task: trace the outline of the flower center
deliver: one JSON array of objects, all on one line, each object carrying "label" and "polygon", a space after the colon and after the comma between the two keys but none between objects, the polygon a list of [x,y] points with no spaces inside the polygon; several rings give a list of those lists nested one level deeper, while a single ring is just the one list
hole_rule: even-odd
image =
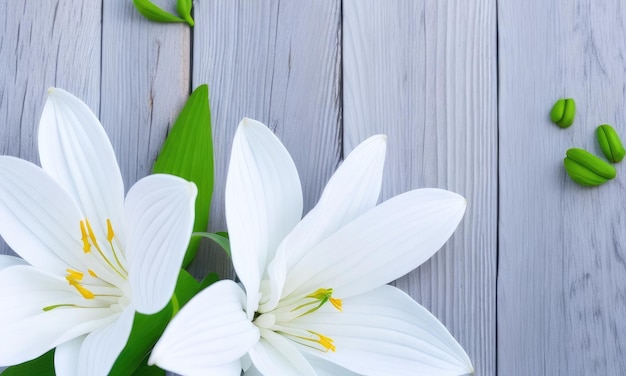
[{"label": "flower center", "polygon": [[[83,253],[86,257],[85,264],[91,266],[84,271],[67,268],[65,279],[86,301],[84,305],[72,304],[60,304],[44,307],[42,311],[48,311],[59,308],[103,308],[108,307],[121,310],[125,304],[124,294],[121,285],[125,284],[128,274],[120,257],[117,242],[114,242],[115,234],[110,220],[106,219],[107,229],[106,238],[109,247],[103,248],[98,240],[88,219],[80,220],[80,229]],[[105,276],[99,276],[92,268],[100,271],[105,274],[109,274],[109,279]],[[110,281],[117,280],[115,284]]]},{"label": "flower center", "polygon": [[312,293],[297,299],[279,303],[278,307],[272,311],[259,315],[254,321],[255,325],[260,328],[270,330],[287,337],[297,343],[323,352],[336,351],[333,338],[306,328],[306,324],[297,322],[299,318],[316,312],[329,301],[336,311],[342,312],[342,300],[332,296],[333,292],[333,288],[320,288]]}]

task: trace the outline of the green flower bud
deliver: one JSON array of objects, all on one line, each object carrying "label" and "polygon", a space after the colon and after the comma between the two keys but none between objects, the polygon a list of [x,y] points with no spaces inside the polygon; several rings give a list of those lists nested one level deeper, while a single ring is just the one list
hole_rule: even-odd
[{"label": "green flower bud", "polygon": [[550,113],[550,117],[553,122],[562,128],[566,128],[572,125],[575,115],[576,109],[576,105],[574,100],[570,98],[558,100],[554,105]]},{"label": "green flower bud", "polygon": [[605,124],[597,127],[596,132],[598,142],[604,154],[609,161],[615,163],[619,162],[623,159],[626,154],[626,151],[617,132],[609,125]]},{"label": "green flower bud", "polygon": [[567,150],[564,162],[565,169],[569,176],[577,183],[586,186],[598,186],[612,179],[616,176],[616,171],[613,166],[594,155],[582,149],[576,148],[572,148]]}]

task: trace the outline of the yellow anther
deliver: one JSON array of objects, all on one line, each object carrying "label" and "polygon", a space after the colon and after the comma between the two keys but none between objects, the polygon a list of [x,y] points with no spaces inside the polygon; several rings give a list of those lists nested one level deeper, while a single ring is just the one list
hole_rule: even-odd
[{"label": "yellow anther", "polygon": [[336,347],[333,342],[335,341],[331,338],[318,333],[317,332],[309,331],[312,334],[318,336],[318,340],[311,340],[318,343],[323,347],[324,347],[326,352],[330,350],[331,351],[335,352],[336,351]]},{"label": "yellow anther", "polygon": [[321,288],[310,294],[305,296],[305,298],[313,299],[314,300],[302,304],[292,309],[292,312],[297,311],[305,307],[312,305],[317,305],[298,316],[299,317],[312,313],[316,311],[323,306],[326,302],[330,301],[331,303],[337,310],[342,311],[342,303],[341,299],[331,297],[333,293],[333,288]]},{"label": "yellow anther", "polygon": [[95,246],[98,248],[98,246],[96,238],[92,228],[89,221],[86,218],[85,221],[86,224],[89,237],[94,245]]},{"label": "yellow anther", "polygon": [[84,273],[71,269],[70,270],[69,268],[65,270],[68,272],[68,278],[72,278],[71,279],[76,281],[80,281],[83,279]]},{"label": "yellow anther", "polygon": [[81,239],[83,243],[83,249],[84,253],[88,253],[91,252],[91,245],[89,242],[87,233],[85,225],[85,221],[80,220],[80,224],[81,234]]},{"label": "yellow anther", "polygon": [[330,297],[329,300],[331,303],[337,310],[342,311],[342,300],[337,298]]},{"label": "yellow anther", "polygon": [[86,299],[93,299],[96,297],[93,293],[83,286],[72,277],[72,275],[67,275],[66,279],[69,283],[72,286]]},{"label": "yellow anther", "polygon": [[110,219],[107,219],[107,239],[110,243],[111,242],[115,235],[112,227]]},{"label": "yellow anther", "polygon": [[95,278],[99,278],[98,277],[94,271],[90,269],[88,269],[88,271],[89,275]]},{"label": "yellow anther", "polygon": [[310,298],[321,300],[329,298],[332,294],[333,293],[333,289],[329,288],[321,288],[310,294],[305,297]]}]

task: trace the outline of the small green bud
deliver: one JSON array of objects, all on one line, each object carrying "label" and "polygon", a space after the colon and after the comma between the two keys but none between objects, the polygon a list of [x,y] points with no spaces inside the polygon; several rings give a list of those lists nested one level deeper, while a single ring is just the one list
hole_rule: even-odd
[{"label": "small green bud", "polygon": [[614,167],[596,156],[582,149],[576,148],[572,148],[567,150],[564,162],[565,169],[569,176],[577,183],[586,186],[598,186],[612,179],[616,176],[616,171]]},{"label": "small green bud", "polygon": [[604,154],[609,161],[615,163],[619,162],[623,159],[626,154],[626,151],[617,132],[609,125],[605,124],[597,127],[596,132],[598,142]]},{"label": "small green bud", "polygon": [[159,22],[169,23],[173,23],[180,22],[184,24],[185,20],[184,20],[164,10],[153,3],[149,0],[132,0],[137,10],[146,18],[152,21]]},{"label": "small green bud", "polygon": [[176,9],[178,13],[189,25],[190,26],[194,27],[194,21],[192,17],[191,16],[192,0],[177,0],[177,2]]},{"label": "small green bud", "polygon": [[554,105],[550,113],[551,121],[558,125],[559,127],[564,128],[571,126],[574,120],[576,109],[576,105],[574,100],[570,98],[565,99],[559,99]]}]

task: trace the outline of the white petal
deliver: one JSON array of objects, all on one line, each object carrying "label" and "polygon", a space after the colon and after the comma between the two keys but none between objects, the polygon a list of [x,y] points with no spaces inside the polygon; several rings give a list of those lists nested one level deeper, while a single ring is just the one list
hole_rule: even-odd
[{"label": "white petal", "polygon": [[90,221],[96,234],[100,237],[106,236],[106,220],[109,219],[116,228],[118,237],[123,240],[122,225],[124,191],[123,182],[113,149],[105,132],[97,118],[83,102],[64,90],[54,88],[49,90],[49,95],[40,120],[38,140],[41,164],[45,171],[49,174],[76,199],[82,212]]},{"label": "white petal", "polygon": [[18,265],[27,265],[27,263],[22,259],[21,258],[7,255],[0,255],[0,270],[1,270],[8,267]]},{"label": "white petal", "polygon": [[305,357],[312,366],[318,376],[335,376],[339,375],[344,376],[360,376],[360,374],[355,373],[347,369],[329,361],[323,359],[316,356],[312,356],[309,354],[305,354]]},{"label": "white petal", "polygon": [[161,310],[172,297],[184,255],[190,239],[194,221],[194,206],[197,190],[194,184],[180,178],[163,174],[156,174],[142,179],[129,190],[126,200],[125,209],[126,224],[128,232],[128,241],[126,252],[129,269],[129,279],[133,293],[133,303],[139,313],[152,314]]},{"label": "white petal", "polygon": [[148,363],[155,364],[161,368],[180,374],[200,373],[204,370],[206,375],[211,370],[220,368],[231,369],[230,363],[237,361],[259,340],[259,331],[248,319],[244,310],[246,299],[241,287],[229,280],[224,280],[215,283],[198,294],[173,318],[153,350]]},{"label": "white petal", "polygon": [[45,311],[44,308],[62,304],[84,305],[90,303],[83,298],[64,280],[47,275],[30,266],[14,266],[0,271],[0,299],[3,308],[0,312],[0,365],[11,365],[30,360],[67,341],[101,327],[115,319],[114,313],[109,308],[79,308],[61,307]]},{"label": "white petal", "polygon": [[208,367],[208,366],[195,369],[187,366],[184,376],[204,376],[208,375],[215,376],[240,376],[242,368],[241,367],[241,363],[239,359],[228,363],[220,365]]},{"label": "white petal", "polygon": [[289,325],[323,334],[333,339],[337,351],[324,353],[304,346],[298,345],[301,350],[325,360],[334,362],[357,373],[367,375],[461,375],[474,371],[467,355],[443,325],[430,313],[397,288],[390,286],[382,286],[373,291],[343,300],[343,313],[324,309],[302,317]]},{"label": "white petal", "polygon": [[231,245],[233,263],[238,276],[246,288],[248,296],[248,314],[252,315],[257,308],[259,287],[267,263],[272,259],[279,244],[300,219],[302,214],[302,195],[300,181],[294,164],[288,152],[272,132],[261,123],[245,118],[240,124],[235,135],[225,191],[225,211]]},{"label": "white petal", "polygon": [[56,376],[79,376],[78,369],[78,365],[80,357],[80,350],[86,336],[81,336],[57,346],[54,355],[54,364]]},{"label": "white petal", "polygon": [[17,158],[2,156],[0,160],[0,233],[10,247],[30,264],[36,267],[59,275],[64,274],[68,266],[79,269],[85,264],[78,258],[82,253],[80,222],[82,218],[78,208],[70,196],[40,168],[33,164]]},{"label": "white petal", "polygon": [[249,354],[255,368],[263,375],[300,376],[316,376],[315,372],[311,366],[306,360],[303,355],[291,342],[280,335],[266,329],[262,329],[262,339],[250,350]]},{"label": "white petal", "polygon": [[455,230],[463,216],[466,205],[465,199],[455,193],[438,189],[419,189],[402,194],[385,202],[349,223],[309,252],[289,272],[283,294],[295,296],[310,293],[320,288],[333,288],[337,298],[344,298],[368,291],[398,278],[415,268],[427,260],[445,243]]},{"label": "white petal", "polygon": [[127,343],[132,328],[135,312],[132,307],[127,307],[118,318],[116,321],[87,335],[81,347],[78,368],[80,375],[105,376],[108,374],[119,355]]},{"label": "white petal", "polygon": [[278,302],[287,272],[313,247],[343,226],[375,206],[379,196],[381,187],[386,147],[386,135],[377,135],[369,138],[356,147],[348,156],[329,181],[317,205],[309,212],[280,245],[277,255],[268,268],[269,278],[272,284],[272,301],[268,302],[261,310],[266,311],[272,310]]}]

